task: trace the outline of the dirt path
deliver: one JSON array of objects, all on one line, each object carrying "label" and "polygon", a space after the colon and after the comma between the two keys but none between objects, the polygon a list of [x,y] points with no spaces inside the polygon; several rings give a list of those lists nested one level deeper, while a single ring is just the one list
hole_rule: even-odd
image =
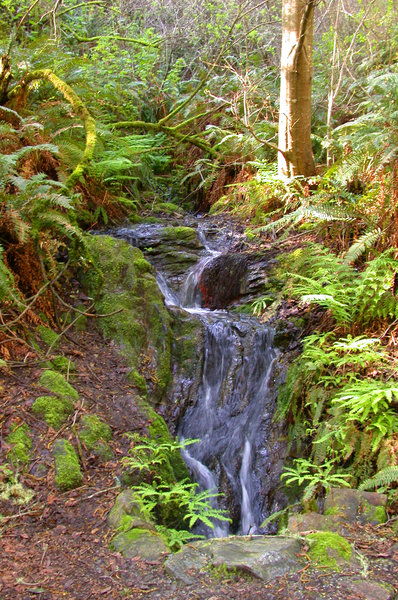
[{"label": "dirt path", "polygon": [[2,437],[3,464],[10,449],[4,441],[11,422],[18,420],[28,422],[33,435],[34,457],[28,472],[20,475],[19,481],[36,494],[28,506],[18,507],[8,502],[0,502],[0,512],[4,517],[0,524],[0,600],[62,599],[75,600],[108,599],[221,600],[225,598],[240,600],[318,600],[322,598],[329,600],[385,600],[375,595],[371,586],[361,588],[351,582],[356,579],[389,583],[398,594],[398,538],[388,527],[359,529],[352,532],[352,540],[363,557],[354,570],[338,574],[315,570],[307,563],[301,572],[266,584],[241,574],[228,574],[219,569],[201,574],[194,585],[186,586],[171,580],[164,572],[162,562],[148,562],[139,558],[127,560],[108,549],[112,534],[105,521],[119,489],[121,472],[120,457],[127,453],[129,441],[123,434],[127,431],[147,432],[147,421],[138,407],[135,391],[126,378],[127,369],[112,343],[107,342],[93,329],[83,333],[73,333],[73,341],[63,341],[62,352],[77,365],[72,381],[82,400],[70,419],[69,426],[86,412],[96,412],[113,428],[113,439],[111,445],[115,459],[104,465],[83,448],[81,458],[84,471],[83,487],[66,493],[59,492],[54,485],[54,472],[49,448],[56,437],[67,437],[75,444],[73,429],[69,428],[56,432],[31,413],[30,406],[40,391],[37,384],[41,369],[37,366],[15,368],[8,374],[2,373],[1,389]]}]

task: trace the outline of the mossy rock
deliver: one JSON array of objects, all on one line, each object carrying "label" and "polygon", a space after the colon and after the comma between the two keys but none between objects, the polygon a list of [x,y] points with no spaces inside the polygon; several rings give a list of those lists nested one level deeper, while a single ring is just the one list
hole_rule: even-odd
[{"label": "mossy rock", "polygon": [[310,544],[308,555],[315,566],[321,568],[327,568],[335,570],[339,570],[350,562],[352,558],[352,548],[348,541],[337,533],[331,532],[323,531],[321,532],[315,532],[307,535],[306,538]]},{"label": "mossy rock", "polygon": [[[115,313],[101,319],[99,324],[105,336],[112,339],[119,344],[132,370],[142,376],[141,365],[145,361],[149,396],[154,403],[161,400],[171,378],[171,343],[170,316],[164,304],[163,297],[158,287],[150,265],[138,248],[134,248],[124,241],[111,238],[107,236],[93,236],[88,243],[95,266],[82,275],[82,282],[90,296],[97,297],[96,310],[101,314]],[[140,388],[145,388],[140,380]]]},{"label": "mossy rock", "polygon": [[94,415],[85,415],[82,417],[79,432],[79,438],[89,451],[93,452],[94,455],[106,461],[111,459],[113,455],[112,451],[107,443],[112,437],[112,432],[110,427],[100,419],[97,415],[93,414]]},{"label": "mossy rock", "polygon": [[47,424],[55,429],[59,429],[67,419],[69,415],[73,412],[73,403],[68,397],[48,396],[39,396],[33,403],[32,408],[32,412],[37,415],[43,417]]},{"label": "mossy rock", "polygon": [[52,348],[56,347],[59,343],[60,338],[56,332],[48,327],[43,325],[39,325],[36,330],[39,335],[41,339],[47,346],[51,346]]},{"label": "mossy rock", "polygon": [[31,455],[30,451],[32,447],[32,442],[30,436],[30,428],[26,423],[20,424],[22,425],[15,424],[11,426],[10,434],[6,438],[6,442],[12,447],[8,454],[14,464],[19,463],[25,464],[29,463],[31,459]]},{"label": "mossy rock", "polygon": [[132,370],[129,376],[132,381],[139,391],[145,396],[147,395],[148,390],[145,378],[139,373],[135,370]]},{"label": "mossy rock", "polygon": [[125,558],[132,558],[138,556],[147,560],[156,560],[169,552],[167,545],[161,536],[153,533],[145,529],[139,528],[135,528],[126,532],[118,534],[112,541],[111,545],[114,550],[122,553]]},{"label": "mossy rock", "polygon": [[172,241],[177,241],[181,240],[185,243],[193,243],[198,246],[201,246],[200,242],[198,238],[197,230],[193,228],[185,226],[178,226],[176,227],[166,227],[164,231],[164,236],[167,240]]},{"label": "mossy rock", "polygon": [[59,372],[64,373],[72,372],[76,370],[76,367],[73,361],[69,359],[64,356],[58,356],[54,358],[53,358],[52,362],[53,370],[55,370]]},{"label": "mossy rock", "polygon": [[179,213],[183,212],[179,206],[171,202],[169,203],[162,202],[155,205],[154,210],[156,212],[161,212],[172,213],[176,212]]},{"label": "mossy rock", "polygon": [[42,374],[39,380],[39,385],[45,388],[49,391],[61,398],[69,398],[75,400],[79,399],[79,394],[66,380],[61,373],[51,370],[45,370]]},{"label": "mossy rock", "polygon": [[114,505],[109,513],[107,520],[109,526],[115,530],[122,529],[125,531],[137,527],[145,529],[154,529],[155,526],[149,515],[145,514],[140,506],[132,489],[126,489],[117,496]]},{"label": "mossy rock", "polygon": [[60,490],[65,491],[79,487],[83,480],[83,475],[80,466],[78,457],[72,444],[67,439],[59,439],[54,443],[53,453],[55,464],[55,483]]}]

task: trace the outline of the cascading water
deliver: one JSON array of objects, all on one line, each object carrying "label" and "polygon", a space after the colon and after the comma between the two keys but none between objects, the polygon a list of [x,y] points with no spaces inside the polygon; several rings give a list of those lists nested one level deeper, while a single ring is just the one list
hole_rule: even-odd
[{"label": "cascading water", "polygon": [[[222,502],[231,515],[233,523],[231,531],[243,534],[257,531],[265,515],[264,504],[266,470],[269,466],[271,449],[267,445],[267,428],[273,417],[273,402],[269,393],[269,384],[277,354],[272,344],[273,332],[255,318],[223,310],[213,310],[203,307],[204,301],[201,283],[205,270],[211,272],[212,263],[219,265],[223,256],[230,258],[225,252],[225,239],[220,242],[221,248],[217,248],[217,238],[208,243],[205,235],[200,230],[201,258],[180,278],[178,286],[171,287],[167,275],[158,268],[157,280],[167,305],[179,307],[193,319],[200,319],[204,331],[203,335],[204,343],[202,359],[198,357],[199,383],[189,395],[188,403],[179,418],[177,432],[180,439],[193,438],[201,441],[191,445],[183,453],[184,459],[201,489],[221,490],[227,498]],[[226,536],[229,532],[228,524],[220,521],[216,523],[213,531],[205,531],[208,536]],[[135,242],[140,233],[136,232],[132,235],[118,234]],[[240,262],[235,260],[230,272],[238,265],[241,271]]]}]

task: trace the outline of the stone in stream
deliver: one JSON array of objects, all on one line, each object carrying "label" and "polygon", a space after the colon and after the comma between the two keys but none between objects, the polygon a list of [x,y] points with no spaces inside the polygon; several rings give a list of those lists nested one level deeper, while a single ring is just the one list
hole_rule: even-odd
[{"label": "stone in stream", "polygon": [[300,552],[300,544],[298,540],[280,536],[256,536],[254,537],[239,537],[215,538],[204,541],[195,542],[183,547],[181,551],[168,557],[165,566],[166,571],[172,576],[187,584],[194,583],[194,572],[205,568],[222,567],[232,571],[236,570],[245,572],[265,581],[269,581],[275,578],[300,569],[301,565],[296,555]]}]

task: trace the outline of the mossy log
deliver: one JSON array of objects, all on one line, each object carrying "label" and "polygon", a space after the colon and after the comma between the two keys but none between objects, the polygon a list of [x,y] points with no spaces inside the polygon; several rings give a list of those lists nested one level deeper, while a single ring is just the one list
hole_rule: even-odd
[{"label": "mossy log", "polygon": [[93,156],[96,140],[96,127],[94,118],[92,117],[84,103],[68,84],[55,75],[50,69],[42,69],[33,71],[25,75],[22,81],[19,85],[12,89],[8,95],[8,99],[12,99],[24,94],[30,83],[40,80],[49,81],[64,97],[69,102],[76,113],[83,121],[86,133],[86,146],[82,158],[66,181],[66,186],[70,188],[74,186],[85,173],[88,165]]}]

